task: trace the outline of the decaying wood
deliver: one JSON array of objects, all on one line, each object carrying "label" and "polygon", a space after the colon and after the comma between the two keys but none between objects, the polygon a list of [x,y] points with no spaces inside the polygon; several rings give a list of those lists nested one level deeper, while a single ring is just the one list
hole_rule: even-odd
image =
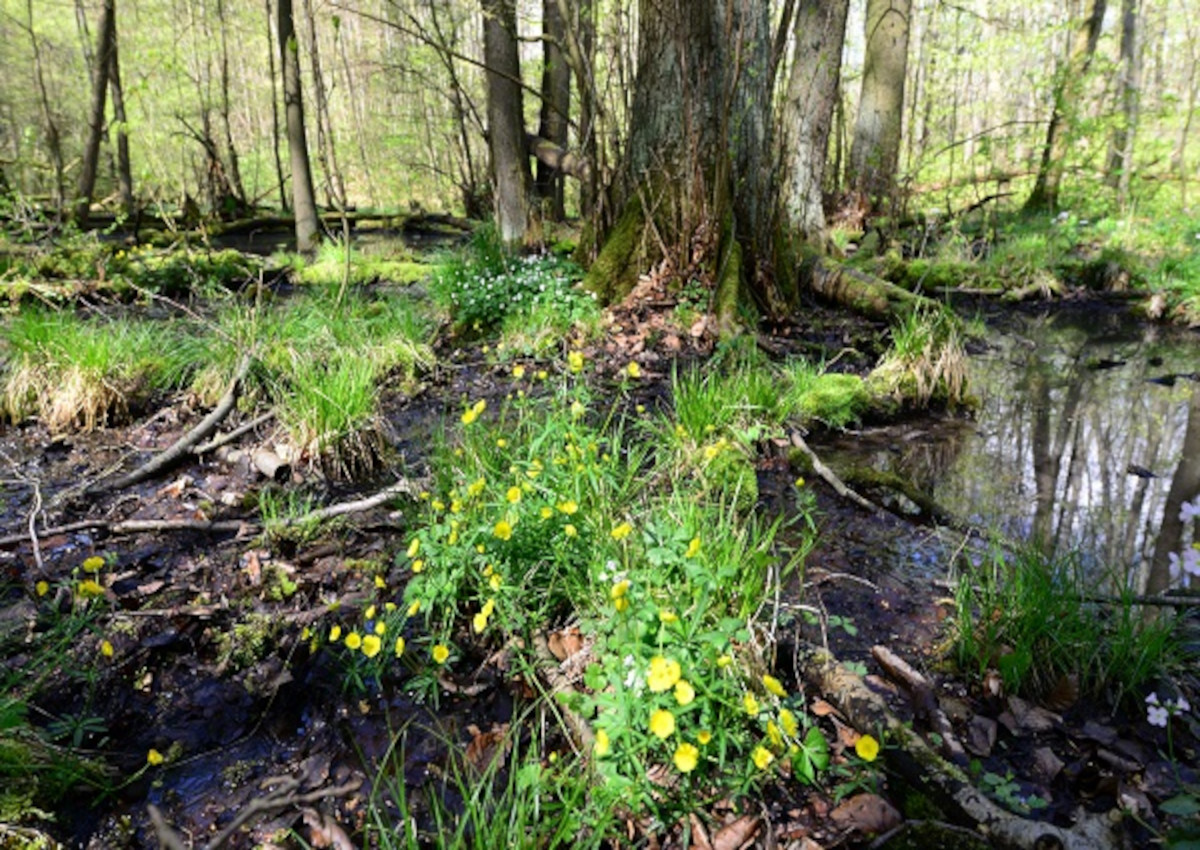
[{"label": "decaying wood", "polygon": [[554,169],[582,181],[588,181],[590,174],[590,166],[586,159],[575,153],[567,150],[549,140],[531,133],[526,133],[526,141],[530,152],[537,160]]},{"label": "decaying wood", "polygon": [[253,466],[265,477],[277,483],[282,483],[290,480],[292,472],[291,464],[281,458],[271,449],[264,447],[259,447],[252,451],[250,456]]},{"label": "decaying wood", "polygon": [[820,296],[870,318],[886,320],[899,315],[905,315],[916,309],[939,309],[939,303],[882,279],[849,267],[827,257],[819,257],[812,263],[809,284],[812,290]]},{"label": "decaying wood", "polygon": [[252,355],[244,355],[227,389],[212,411],[197,425],[181,437],[171,446],[131,472],[112,481],[99,481],[86,488],[85,495],[94,495],[128,487],[153,477],[191,454],[193,448],[208,438],[233,409],[240,393],[241,386],[253,360]]},{"label": "decaying wood", "polygon": [[958,739],[949,720],[941,709],[932,685],[922,674],[885,646],[877,645],[872,648],[872,657],[879,663],[886,675],[906,688],[917,715],[928,722],[935,733],[941,737],[941,753],[958,764],[965,765],[968,760],[962,744]]},{"label": "decaying wood", "polygon": [[961,769],[945,759],[891,712],[884,699],[866,686],[862,678],[847,670],[829,653],[811,645],[805,645],[797,650],[797,668],[809,686],[838,708],[855,727],[879,736],[887,745],[881,754],[890,769],[906,782],[919,789],[942,810],[950,821],[969,826],[987,836],[992,846],[1025,850],[1050,846],[1073,850],[1117,850],[1121,845],[1108,818],[1080,810],[1074,827],[1066,829],[1050,824],[1028,820],[1003,809],[975,787]]},{"label": "decaying wood", "polygon": [[798,431],[793,431],[790,436],[793,446],[800,449],[809,459],[815,472],[833,488],[838,495],[873,513],[883,513],[883,509],[849,488],[828,466],[824,464],[816,454],[809,446]]},{"label": "decaying wood", "polygon": [[532,640],[538,664],[538,672],[550,690],[549,704],[554,711],[561,713],[576,743],[581,750],[590,753],[595,741],[594,733],[587,721],[561,702],[553,698],[556,694],[574,692],[574,687],[570,679],[563,674],[558,661],[550,650],[547,637],[539,632]]},{"label": "decaying wood", "polygon": [[207,442],[192,449],[192,453],[198,456],[215,451],[238,439],[245,434],[273,419],[275,415],[274,411],[269,411],[239,426],[226,434],[219,435]]}]

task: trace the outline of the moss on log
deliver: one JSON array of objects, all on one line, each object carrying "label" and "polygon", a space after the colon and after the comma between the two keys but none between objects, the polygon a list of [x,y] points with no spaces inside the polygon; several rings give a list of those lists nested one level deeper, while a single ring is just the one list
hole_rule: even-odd
[{"label": "moss on log", "polygon": [[852,268],[825,256],[811,256],[806,263],[810,288],[820,296],[870,318],[883,320],[905,315],[922,308],[933,310],[940,306],[936,301],[908,291],[885,280]]},{"label": "moss on log", "polygon": [[631,292],[643,267],[646,252],[642,247],[645,219],[640,200],[635,197],[627,203],[619,219],[605,240],[600,252],[586,274],[583,284],[586,289],[596,294],[602,303],[610,304],[622,299]]}]

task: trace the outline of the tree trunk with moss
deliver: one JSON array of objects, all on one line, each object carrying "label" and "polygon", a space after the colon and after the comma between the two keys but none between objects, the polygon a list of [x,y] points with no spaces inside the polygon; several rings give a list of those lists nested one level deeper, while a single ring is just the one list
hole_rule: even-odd
[{"label": "tree trunk with moss", "polygon": [[632,123],[623,176],[627,190],[620,200],[622,211],[588,274],[588,286],[608,300],[619,300],[631,290],[639,274],[650,270],[679,279],[699,280],[714,288],[732,268],[761,306],[772,307],[773,195],[770,190],[770,100],[761,89],[768,78],[770,50],[768,4],[750,0],[640,0],[638,70],[634,85]]}]

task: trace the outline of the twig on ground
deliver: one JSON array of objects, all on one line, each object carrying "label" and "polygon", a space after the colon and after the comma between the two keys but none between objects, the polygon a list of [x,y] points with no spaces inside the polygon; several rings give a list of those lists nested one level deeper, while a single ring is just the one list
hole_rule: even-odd
[{"label": "twig on ground", "polygon": [[820,459],[808,445],[798,431],[791,431],[790,440],[794,446],[804,452],[812,464],[813,470],[834,489],[838,495],[873,513],[881,514],[886,513],[884,509],[852,490],[827,466]]},{"label": "twig on ground", "polygon": [[909,691],[910,699],[918,716],[923,716],[933,731],[941,737],[941,753],[957,764],[966,765],[968,761],[964,748],[957,738],[952,725],[940,706],[931,683],[922,674],[885,646],[877,645],[871,649],[872,655],[888,677],[902,685]]},{"label": "twig on ground", "polygon": [[273,419],[275,415],[274,411],[267,412],[239,426],[228,433],[215,437],[208,442],[195,447],[191,450],[192,454],[199,456],[213,451],[236,440],[246,433]]},{"label": "twig on ground", "polygon": [[228,387],[216,406],[201,422],[181,437],[171,446],[131,472],[109,482],[101,480],[84,489],[84,495],[95,495],[113,490],[123,489],[150,478],[189,455],[195,446],[210,436],[233,409],[239,396],[242,383],[254,359],[248,353],[242,359]]}]

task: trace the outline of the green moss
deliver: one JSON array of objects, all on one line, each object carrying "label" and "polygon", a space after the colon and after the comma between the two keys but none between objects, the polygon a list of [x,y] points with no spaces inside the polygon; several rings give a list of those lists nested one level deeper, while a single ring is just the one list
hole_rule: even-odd
[{"label": "green moss", "polygon": [[640,264],[643,252],[638,248],[645,221],[640,201],[636,198],[626,204],[625,208],[586,275],[583,282],[584,287],[595,294],[602,304],[610,304],[624,298],[633,288],[641,271]]},{"label": "green moss", "polygon": [[714,306],[717,328],[721,339],[726,340],[738,334],[739,326],[737,318],[742,288],[742,273],[743,267],[741,246],[735,240],[731,240],[726,259],[718,280]]}]

